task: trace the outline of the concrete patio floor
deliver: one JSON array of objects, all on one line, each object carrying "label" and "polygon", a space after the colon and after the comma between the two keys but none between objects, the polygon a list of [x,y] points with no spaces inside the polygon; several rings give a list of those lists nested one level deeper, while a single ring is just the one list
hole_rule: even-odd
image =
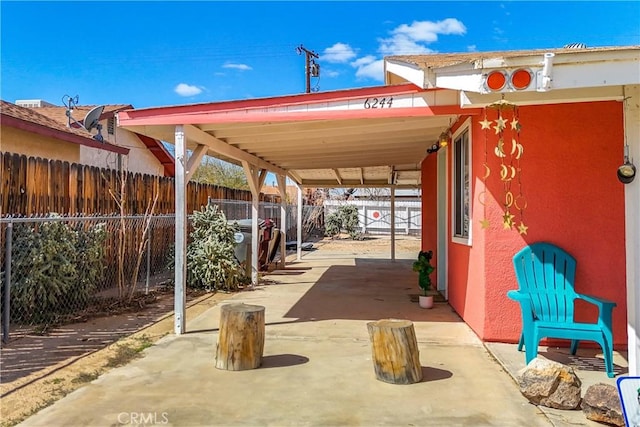
[{"label": "concrete patio floor", "polygon": [[[436,303],[432,310],[421,309],[409,296],[417,293],[416,278],[410,267],[414,254],[400,254],[395,262],[389,261],[386,253],[361,255],[316,251],[305,254],[302,260],[266,276],[267,284],[258,286],[255,290],[238,293],[221,304],[240,302],[266,306],[266,335],[263,362],[259,369],[234,372],[215,369],[214,361],[220,312],[220,304],[195,318],[187,318],[187,333],[180,336],[168,335],[146,350],[143,358],[109,372],[24,421],[22,426],[107,426],[130,425],[208,426],[527,426],[601,425],[586,420],[580,411],[543,411],[523,398],[510,375],[524,365],[524,354],[517,352],[515,345],[499,344],[484,345],[447,303]],[[414,322],[423,373],[423,382],[411,385],[394,385],[377,381],[374,374],[366,322],[383,318],[406,318]],[[611,382],[602,371],[588,370],[586,382]],[[626,360],[616,353],[616,373],[626,370]],[[551,356],[554,351],[541,350],[541,356]]]}]

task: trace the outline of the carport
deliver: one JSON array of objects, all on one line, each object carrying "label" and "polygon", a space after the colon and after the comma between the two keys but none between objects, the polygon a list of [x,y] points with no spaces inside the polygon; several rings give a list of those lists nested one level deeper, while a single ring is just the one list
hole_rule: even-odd
[{"label": "carport", "polygon": [[[391,191],[391,258],[395,259],[394,234],[395,188],[421,188],[421,163],[430,147],[437,149],[443,136],[447,137],[449,128],[461,114],[480,114],[480,109],[460,107],[457,90],[423,89],[411,84],[395,85],[278,97],[128,110],[117,113],[119,126],[140,134],[175,144],[176,165],[175,178],[176,187],[175,334],[185,333],[185,305],[187,218],[185,194],[186,185],[206,154],[242,166],[246,174],[252,195],[252,282],[256,285],[258,277],[258,211],[260,190],[268,173],[275,173],[282,202],[281,211],[286,209],[286,178],[293,180],[298,185],[298,258],[300,258],[302,187],[388,187]],[[286,229],[286,224],[282,223],[279,228]]]}]

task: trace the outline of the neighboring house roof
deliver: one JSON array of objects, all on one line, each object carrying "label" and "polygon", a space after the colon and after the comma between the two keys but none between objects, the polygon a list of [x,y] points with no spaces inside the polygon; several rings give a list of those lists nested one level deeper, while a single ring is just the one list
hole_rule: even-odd
[{"label": "neighboring house roof", "polygon": [[[151,153],[152,153],[163,167],[165,176],[169,176],[173,177],[175,174],[175,161],[171,155],[160,141],[134,132]],[[68,118],[66,114],[67,108],[60,106],[54,106],[52,107],[37,107],[38,112],[60,123],[68,124]],[[113,104],[111,105],[105,105],[99,120],[114,118],[117,112],[133,108],[131,104]],[[75,107],[72,114],[74,120],[82,124],[87,113],[96,106],[92,105],[81,105]],[[72,120],[72,126],[74,125]]]},{"label": "neighboring house roof", "polygon": [[31,108],[22,107],[6,101],[0,100],[0,113],[2,126],[7,126],[17,128],[26,131],[76,144],[122,154],[128,154],[129,149],[111,144],[97,141],[85,129],[77,129],[68,127],[64,124],[40,113]]},{"label": "neighboring house roof", "polygon": [[[67,124],[68,122],[68,118],[66,114],[67,107],[61,106],[50,106],[48,107],[35,107],[37,112],[57,121],[57,122]],[[105,105],[99,120],[104,120],[113,117],[115,113],[121,110],[133,108],[130,104],[116,104],[112,105]],[[75,107],[74,108],[72,114],[73,119],[79,123],[82,124],[87,113],[96,106],[90,105],[80,105]],[[72,120],[72,127],[76,127],[73,122]]]}]

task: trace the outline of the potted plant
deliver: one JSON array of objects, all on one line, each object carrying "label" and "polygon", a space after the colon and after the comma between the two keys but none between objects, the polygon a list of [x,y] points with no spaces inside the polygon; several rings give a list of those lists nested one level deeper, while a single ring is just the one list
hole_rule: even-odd
[{"label": "potted plant", "polygon": [[428,295],[428,293],[431,289],[432,283],[430,276],[436,268],[430,264],[433,256],[433,251],[420,251],[417,260],[413,262],[412,270],[419,273],[418,283],[424,294],[419,296],[419,305],[423,308],[431,308],[433,305],[433,295]]}]

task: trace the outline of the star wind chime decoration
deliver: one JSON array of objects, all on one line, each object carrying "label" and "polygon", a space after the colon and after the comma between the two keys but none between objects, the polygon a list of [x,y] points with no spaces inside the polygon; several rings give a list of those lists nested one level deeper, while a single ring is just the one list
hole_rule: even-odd
[{"label": "star wind chime decoration", "polygon": [[[519,138],[521,127],[519,120],[517,106],[503,99],[495,103],[488,105],[484,112],[484,120],[480,122],[481,128],[485,133],[484,173],[483,178],[484,189],[479,195],[479,202],[483,205],[484,217],[480,221],[482,228],[488,228],[490,224],[486,216],[485,198],[486,194],[486,182],[491,172],[488,161],[488,135],[494,130],[497,141],[492,153],[500,160],[499,174],[503,187],[502,204],[504,208],[504,214],[501,218],[504,230],[510,230],[515,227],[520,234],[527,234],[528,227],[524,222],[524,211],[527,206],[527,202],[522,192],[521,169],[520,161],[524,150]],[[487,109],[497,110],[497,118],[493,120],[487,120]]]}]

